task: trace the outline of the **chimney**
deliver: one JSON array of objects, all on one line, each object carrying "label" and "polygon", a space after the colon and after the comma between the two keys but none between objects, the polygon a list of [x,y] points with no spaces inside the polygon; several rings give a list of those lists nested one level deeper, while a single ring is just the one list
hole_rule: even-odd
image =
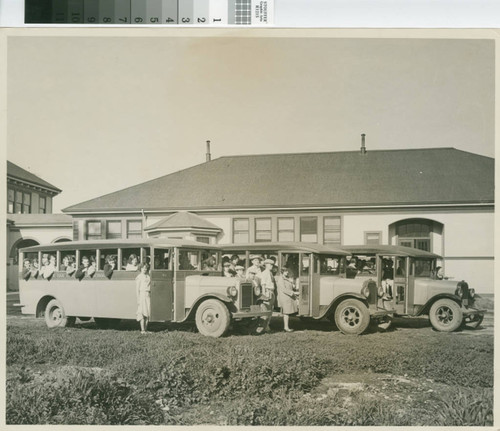
[{"label": "chimney", "polygon": [[210,144],[210,140],[207,140],[206,143],[206,162],[207,162],[211,161]]},{"label": "chimney", "polygon": [[365,140],[365,136],[367,136],[363,133],[362,135],[361,133],[361,146],[360,150],[361,154],[366,154]]}]

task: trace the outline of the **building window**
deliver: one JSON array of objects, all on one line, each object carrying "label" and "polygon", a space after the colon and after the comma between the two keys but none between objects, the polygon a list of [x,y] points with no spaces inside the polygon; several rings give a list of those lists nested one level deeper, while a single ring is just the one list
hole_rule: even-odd
[{"label": "building window", "polygon": [[23,213],[28,214],[26,213],[31,213],[31,193],[24,193],[21,191],[15,191],[11,189],[8,189],[8,194],[7,213],[16,213],[18,214]]},{"label": "building window", "polygon": [[109,239],[121,239],[122,237],[122,224],[121,220],[117,220],[119,221],[113,220],[115,221],[107,221],[106,224],[106,238]]},{"label": "building window", "polygon": [[249,243],[249,219],[233,219],[233,243]]},{"label": "building window", "polygon": [[381,232],[366,232],[365,230],[364,234],[365,240],[365,244],[368,245],[380,245],[381,243]]},{"label": "building window", "polygon": [[270,242],[272,238],[271,237],[271,218],[255,218],[255,242]]},{"label": "building window", "polygon": [[39,200],[39,213],[45,214],[46,212],[46,197],[40,197]]},{"label": "building window", "polygon": [[206,236],[197,236],[196,239],[197,242],[201,242],[203,243],[210,244],[210,238]]},{"label": "building window", "polygon": [[142,236],[142,221],[138,220],[130,220],[128,221],[127,222],[127,238],[141,238]]},{"label": "building window", "polygon": [[432,230],[432,223],[426,220],[416,219],[410,219],[399,223],[396,227],[396,233],[398,236],[398,245],[414,248],[426,251],[430,251],[431,247],[430,240],[430,234]]},{"label": "building window", "polygon": [[101,221],[87,221],[87,240],[90,240],[101,239],[102,237]]},{"label": "building window", "polygon": [[333,216],[331,217],[324,217],[324,227],[323,236],[324,244],[332,244],[341,245],[341,220],[340,216]]},{"label": "building window", "polygon": [[308,243],[317,243],[318,239],[317,232],[317,217],[300,217],[300,241]]},{"label": "building window", "polygon": [[14,190],[10,189],[8,189],[8,195],[7,212],[10,214],[14,213],[15,198],[15,194]]},{"label": "building window", "polygon": [[290,217],[285,218],[278,218],[278,242],[292,242],[295,240],[294,231],[294,218]]},{"label": "building window", "polygon": [[29,193],[23,193],[23,208],[22,210],[24,214],[32,213],[31,212],[31,194]]}]

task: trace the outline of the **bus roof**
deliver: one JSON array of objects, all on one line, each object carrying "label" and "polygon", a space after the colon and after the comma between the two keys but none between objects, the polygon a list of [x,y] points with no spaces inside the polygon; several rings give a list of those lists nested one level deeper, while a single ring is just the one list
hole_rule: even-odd
[{"label": "bus roof", "polygon": [[65,251],[78,249],[80,250],[103,249],[134,247],[148,247],[152,246],[164,248],[179,247],[183,247],[191,249],[207,249],[218,250],[219,246],[189,240],[161,238],[138,238],[136,239],[98,240],[72,241],[49,244],[33,246],[20,249],[19,252],[30,252],[58,250]]},{"label": "bus roof", "polygon": [[420,258],[438,258],[442,257],[436,254],[419,249],[401,246],[389,245],[352,245],[350,246],[342,246],[342,248],[350,253],[363,254],[391,254],[395,255],[415,257]]},{"label": "bus roof", "polygon": [[324,245],[310,243],[290,242],[262,242],[260,243],[234,244],[219,244],[220,249],[223,251],[268,251],[304,252],[308,252],[324,254],[334,254],[344,256],[350,254],[342,249],[331,247]]}]

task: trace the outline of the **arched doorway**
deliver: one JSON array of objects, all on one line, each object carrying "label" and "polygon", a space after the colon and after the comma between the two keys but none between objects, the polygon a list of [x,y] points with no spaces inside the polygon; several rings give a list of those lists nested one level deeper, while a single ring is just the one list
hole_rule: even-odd
[{"label": "arched doorway", "polygon": [[39,245],[39,242],[33,239],[23,238],[15,242],[11,248],[9,255],[9,259],[7,265],[7,287],[8,291],[19,291],[19,285],[18,274],[19,270],[18,259],[18,253],[19,249],[32,246]]},{"label": "arched doorway", "polygon": [[419,218],[411,218],[398,221],[389,226],[389,235],[392,244],[409,247],[441,254],[443,250],[443,231],[444,225],[431,219]]}]

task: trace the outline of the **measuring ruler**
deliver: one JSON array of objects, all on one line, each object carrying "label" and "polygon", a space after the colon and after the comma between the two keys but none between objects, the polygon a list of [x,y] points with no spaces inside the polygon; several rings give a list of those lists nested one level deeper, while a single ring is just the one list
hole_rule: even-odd
[{"label": "measuring ruler", "polygon": [[38,24],[109,25],[180,25],[213,26],[235,25],[262,26],[272,25],[274,20],[274,0],[25,0],[25,24]]}]

